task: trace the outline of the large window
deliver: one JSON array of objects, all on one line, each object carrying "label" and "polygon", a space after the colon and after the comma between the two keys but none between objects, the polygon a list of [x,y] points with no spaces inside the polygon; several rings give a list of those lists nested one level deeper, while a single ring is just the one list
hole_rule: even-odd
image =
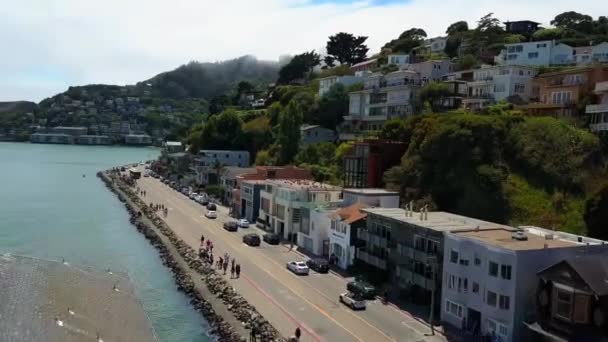
[{"label": "large window", "polygon": [[459,255],[458,251],[454,250],[451,250],[450,257],[450,262],[458,264]]},{"label": "large window", "polygon": [[512,269],[511,265],[503,265],[505,264],[501,265],[501,276],[503,279],[510,280],[511,278],[511,269]]},{"label": "large window", "polygon": [[571,319],[571,313],[573,297],[572,293],[555,287],[556,293],[556,300],[555,316],[562,319],[570,321]]},{"label": "large window", "polygon": [[491,276],[497,277],[498,275],[498,264],[494,262],[490,261],[489,260],[488,266],[489,264],[488,270],[489,268],[488,274]]},{"label": "large window", "polygon": [[520,94],[525,92],[525,84],[519,83],[515,83],[514,88],[514,92]]},{"label": "large window", "polygon": [[510,296],[500,295],[499,300],[499,308],[505,310],[509,310],[510,306]]},{"label": "large window", "polygon": [[488,290],[487,292],[486,299],[486,304],[493,307],[496,307],[497,303],[497,294],[494,292]]},{"label": "large window", "polygon": [[552,103],[555,104],[566,104],[570,102],[571,100],[572,93],[569,91],[562,91],[558,92],[553,92],[552,95]]},{"label": "large window", "polygon": [[531,59],[537,59],[539,57],[539,53],[537,52],[529,52],[528,54],[528,58]]},{"label": "large window", "polygon": [[463,307],[449,300],[445,300],[445,311],[448,313],[453,315],[458,318],[462,318],[463,316]]},{"label": "large window", "polygon": [[473,282],[472,285],[472,292],[478,294],[479,292],[479,284],[475,282]]}]

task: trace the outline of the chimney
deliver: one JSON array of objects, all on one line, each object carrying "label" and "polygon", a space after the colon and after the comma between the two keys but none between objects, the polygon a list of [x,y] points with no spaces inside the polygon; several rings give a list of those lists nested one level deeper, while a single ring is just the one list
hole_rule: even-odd
[{"label": "chimney", "polygon": [[410,215],[408,216],[413,217],[414,209],[414,202],[412,201],[410,201]]},{"label": "chimney", "polygon": [[424,220],[428,220],[428,205],[427,203],[424,207]]},{"label": "chimney", "polygon": [[423,221],[424,219],[424,208],[421,208],[419,213],[420,215],[420,220]]}]

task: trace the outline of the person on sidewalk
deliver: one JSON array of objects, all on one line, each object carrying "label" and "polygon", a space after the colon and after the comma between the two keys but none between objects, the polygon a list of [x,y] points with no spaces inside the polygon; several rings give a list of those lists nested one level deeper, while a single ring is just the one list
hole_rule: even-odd
[{"label": "person on sidewalk", "polygon": [[212,268],[214,264],[214,258],[213,253],[210,253],[209,256],[209,262],[211,266]]},{"label": "person on sidewalk", "polygon": [[237,264],[235,268],[236,274],[236,278],[240,278],[240,271],[241,269],[240,264]]},{"label": "person on sidewalk", "polygon": [[221,257],[219,257],[217,268],[220,269],[222,268],[223,262],[223,258]]},{"label": "person on sidewalk", "polygon": [[201,247],[205,241],[205,239],[204,235],[201,235],[200,241],[201,243]]},{"label": "person on sidewalk", "polygon": [[223,268],[223,274],[226,275],[227,270],[228,266],[228,262],[226,261],[224,261]]},{"label": "person on sidewalk", "polygon": [[295,334],[295,337],[297,338],[298,342],[301,336],[301,332],[300,327],[297,327],[294,334]]},{"label": "person on sidewalk", "polygon": [[235,260],[233,257],[231,260],[231,268],[234,269],[235,265]]},{"label": "person on sidewalk", "polygon": [[234,262],[231,267],[231,278],[232,280],[235,276],[235,271]]}]

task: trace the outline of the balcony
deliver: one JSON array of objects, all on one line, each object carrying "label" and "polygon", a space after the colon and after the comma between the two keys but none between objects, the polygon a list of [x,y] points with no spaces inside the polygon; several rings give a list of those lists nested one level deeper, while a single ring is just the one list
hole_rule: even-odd
[{"label": "balcony", "polygon": [[410,284],[415,285],[428,290],[433,290],[436,286],[435,282],[431,279],[429,279],[422,275],[413,272],[402,267],[398,268],[398,276],[400,280]]},{"label": "balcony", "polygon": [[401,251],[402,255],[406,256],[411,259],[417,260],[422,262],[426,262],[430,257],[434,257],[435,255],[422,250],[417,249],[409,246],[401,245]]},{"label": "balcony", "polygon": [[388,244],[386,239],[381,237],[374,234],[369,233],[369,231],[365,230],[359,230],[359,237],[360,239],[365,241],[372,245],[378,246],[382,248],[386,248]]},{"label": "balcony", "polygon": [[590,124],[589,126],[591,131],[594,132],[608,132],[608,123],[598,123],[596,124]]},{"label": "balcony", "polygon": [[603,81],[605,82],[597,82],[594,90],[595,93],[599,93],[608,92],[608,81]]},{"label": "balcony", "polygon": [[362,120],[363,117],[365,117],[361,114],[350,113],[348,116],[343,116],[344,121],[349,121]]},{"label": "balcony", "polygon": [[368,264],[381,269],[386,270],[386,261],[377,257],[367,253],[367,252],[359,250],[358,253],[358,259]]},{"label": "balcony", "polygon": [[608,104],[596,104],[592,105],[587,105],[586,108],[586,112],[587,114],[596,113],[608,113]]}]

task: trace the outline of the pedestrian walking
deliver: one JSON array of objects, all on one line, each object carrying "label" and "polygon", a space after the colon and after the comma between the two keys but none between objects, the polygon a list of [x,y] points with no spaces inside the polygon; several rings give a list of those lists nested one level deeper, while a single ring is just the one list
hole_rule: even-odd
[{"label": "pedestrian walking", "polygon": [[209,249],[211,242],[211,240],[208,239],[206,242],[207,249],[208,247]]},{"label": "pedestrian walking", "polygon": [[203,234],[202,233],[200,240],[202,246],[205,241],[205,238]]},{"label": "pedestrian walking", "polygon": [[231,269],[231,279],[233,279],[235,275],[235,269],[234,264],[232,264]]},{"label": "pedestrian walking", "polygon": [[297,338],[298,342],[301,336],[301,332],[300,327],[297,327],[294,334],[295,334],[295,337]]},{"label": "pedestrian walking", "polygon": [[224,270],[223,274],[225,275],[227,271],[228,266],[228,262],[226,261],[224,261],[223,268],[223,272]]},{"label": "pedestrian walking", "polygon": [[214,257],[212,253],[210,253],[209,256],[209,262],[212,267],[213,267],[214,263]]},{"label": "pedestrian walking", "polygon": [[237,264],[235,268],[237,269],[235,269],[236,273],[236,278],[240,278],[240,271],[241,269],[240,264]]},{"label": "pedestrian walking", "polygon": [[209,247],[211,252],[212,252],[213,248],[214,247],[213,242],[211,242]]},{"label": "pedestrian walking", "polygon": [[223,264],[223,259],[221,256],[218,261],[218,265],[217,265],[218,267],[217,268],[221,269],[221,268]]},{"label": "pedestrian walking", "polygon": [[236,259],[232,258],[231,263],[231,267],[234,268],[235,266],[235,260]]}]

